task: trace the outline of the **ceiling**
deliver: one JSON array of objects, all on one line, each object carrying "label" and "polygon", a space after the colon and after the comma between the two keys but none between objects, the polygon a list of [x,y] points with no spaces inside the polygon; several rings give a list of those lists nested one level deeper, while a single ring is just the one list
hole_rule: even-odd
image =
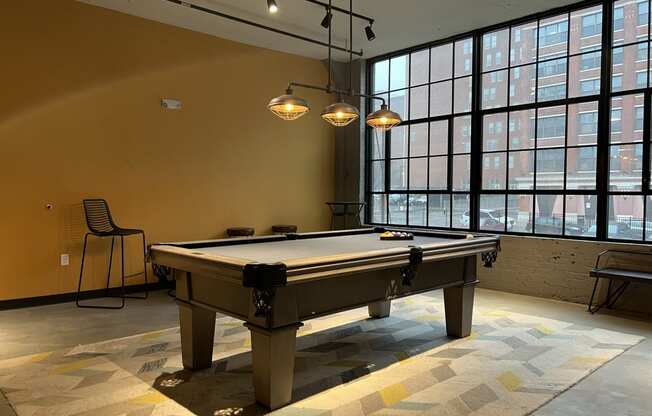
[{"label": "ceiling", "polygon": [[[353,45],[355,50],[362,49],[366,58],[439,39],[557,7],[577,2],[577,0],[357,0],[353,2],[355,12],[371,17],[375,20],[373,28],[377,38],[369,43],[364,35],[365,22],[354,18]],[[90,4],[243,43],[323,60],[327,55],[327,48],[225,19],[171,3],[165,0],[77,0]],[[265,0],[183,0],[191,3],[281,29],[327,42],[328,31],[319,25],[326,11],[321,7],[302,0],[276,0],[280,10],[275,14],[268,13]],[[349,28],[347,15],[333,12],[333,42],[343,47],[347,42]],[[333,0],[333,5],[348,9],[348,0]],[[336,53],[335,59],[345,59],[344,53]]]}]

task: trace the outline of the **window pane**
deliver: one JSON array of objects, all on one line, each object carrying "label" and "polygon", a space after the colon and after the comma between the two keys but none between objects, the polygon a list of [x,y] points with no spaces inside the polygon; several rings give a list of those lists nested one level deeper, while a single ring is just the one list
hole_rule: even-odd
[{"label": "window pane", "polygon": [[498,114],[492,114],[484,116],[483,121],[483,150],[488,151],[505,150],[507,146],[507,113],[500,113]]},{"label": "window pane", "polygon": [[429,49],[418,51],[411,54],[410,61],[410,86],[420,85],[428,83],[429,79]]},{"label": "window pane", "polygon": [[454,80],[454,112],[457,113],[467,112],[471,111],[472,93],[472,77],[465,77]]},{"label": "window pane", "polygon": [[460,153],[471,153],[471,116],[461,116],[453,119],[454,126],[453,135],[453,153],[457,154]]},{"label": "window pane", "polygon": [[424,118],[428,116],[428,86],[421,86],[421,87],[410,88],[410,119],[417,119]]},{"label": "window pane", "polygon": [[389,60],[384,60],[374,64],[373,81],[374,81],[373,92],[375,94],[382,92],[388,91],[389,87]]},{"label": "window pane", "polygon": [[534,151],[518,151],[509,153],[508,171],[509,185],[509,189],[533,189],[534,181]]},{"label": "window pane", "polygon": [[517,232],[532,232],[532,221],[533,199],[533,195],[508,195],[507,206],[508,204],[507,218],[508,224],[512,224],[508,231]]},{"label": "window pane", "polygon": [[597,229],[596,221],[597,203],[597,196],[593,195],[567,195],[566,200],[565,225],[565,235],[572,236],[595,237]]},{"label": "window pane", "polygon": [[539,25],[538,40],[539,50],[538,54],[539,60],[550,58],[556,56],[563,56],[567,54],[568,26],[568,14],[563,14],[543,20],[541,20]]},{"label": "window pane", "polygon": [[505,231],[505,226],[506,218],[505,213],[506,209],[505,204],[505,195],[481,195],[480,201],[479,224],[479,228],[482,230],[497,231]]},{"label": "window pane", "polygon": [[472,75],[472,70],[473,42],[472,38],[468,38],[460,41],[455,42],[455,75],[456,77],[468,75]]},{"label": "window pane", "polygon": [[[569,97],[574,97],[596,95],[600,94],[600,69],[601,53],[600,51],[582,55],[574,56],[570,58],[569,85]],[[582,69],[586,66],[587,69]]]},{"label": "window pane", "polygon": [[390,158],[400,158],[408,156],[407,127],[406,126],[399,126],[391,129],[390,148]]},{"label": "window pane", "polygon": [[407,119],[408,110],[407,90],[401,90],[390,93],[390,99],[389,106],[391,110],[397,112],[401,117],[402,120]]},{"label": "window pane", "polygon": [[450,196],[447,194],[443,194],[439,195],[428,195],[428,226],[435,227],[450,227]]},{"label": "window pane", "polygon": [[452,227],[456,228],[467,229],[469,228],[469,211],[470,199],[469,195],[463,195],[455,194],[453,196],[453,200]]},{"label": "window pane", "polygon": [[468,191],[470,188],[470,155],[457,155],[453,157],[453,176],[452,191]]},{"label": "window pane", "polygon": [[620,78],[618,82],[612,82],[612,91],[622,91],[647,87],[648,55],[648,43],[642,43],[616,48],[614,48],[612,56],[612,75]]},{"label": "window pane", "polygon": [[453,50],[453,43],[449,43],[431,49],[431,77],[430,82],[434,82],[452,78]]},{"label": "window pane", "polygon": [[598,102],[587,102],[589,103],[572,104],[568,106],[568,146],[593,144],[597,144],[598,112]]},{"label": "window pane", "polygon": [[442,121],[430,122],[430,155],[443,155],[448,153],[448,120],[440,120]]},{"label": "window pane", "polygon": [[590,147],[571,148],[567,149],[567,168],[566,189],[596,189],[596,171],[597,147],[589,146]]},{"label": "window pane", "polygon": [[505,189],[506,185],[506,153],[503,152],[499,153],[489,153],[483,155],[482,184],[482,190],[501,189]]},{"label": "window pane", "polygon": [[510,69],[509,101],[510,105],[516,105],[530,103],[534,102],[535,94],[536,66],[533,64]]},{"label": "window pane", "polygon": [[610,143],[629,143],[642,141],[643,137],[644,112],[643,108],[644,102],[644,98],[642,94],[636,95],[628,95],[612,98],[611,103],[611,121],[610,126],[611,130],[610,139]]},{"label": "window pane", "polygon": [[409,225],[426,226],[427,216],[426,218],[427,212],[426,206],[427,200],[427,195],[409,195]]},{"label": "window pane", "polygon": [[371,130],[371,159],[384,159],[385,155],[385,148],[386,132],[380,132],[376,130]]},{"label": "window pane", "polygon": [[408,86],[408,56],[406,55],[397,57],[390,59],[390,90],[395,90],[405,88]]},{"label": "window pane", "polygon": [[614,44],[630,43],[635,41],[640,37],[646,37],[648,32],[648,19],[647,1],[633,0],[619,0],[614,3],[613,16],[613,40]]},{"label": "window pane", "polygon": [[539,108],[537,115],[537,148],[562,146],[565,144],[566,124],[566,106],[554,106],[556,107]]},{"label": "window pane", "polygon": [[542,62],[538,64],[538,80],[537,101],[539,102],[562,99],[566,98],[566,84],[567,58],[563,58]]},{"label": "window pane", "polygon": [[482,74],[482,108],[485,109],[506,106],[507,102],[508,77],[507,70],[504,70]]},{"label": "window pane", "polygon": [[386,223],[387,219],[387,204],[386,195],[382,194],[374,194],[371,198],[371,219],[372,223]]},{"label": "window pane", "polygon": [[390,188],[393,190],[407,190],[407,167],[408,169],[407,159],[399,159],[397,160],[391,160],[390,165],[391,172],[390,173]]},{"label": "window pane", "polygon": [[372,164],[372,192],[381,192],[385,190],[385,161],[373,161]]},{"label": "window pane", "polygon": [[[592,7],[578,10],[571,13],[571,28],[573,28],[570,33],[570,54],[574,54],[591,49],[601,49],[602,23],[602,5]],[[580,28],[576,31],[574,28]]]},{"label": "window pane", "polygon": [[430,160],[429,185],[429,189],[434,190],[447,190],[447,163],[448,159],[445,155],[440,157],[431,157]]},{"label": "window pane", "polygon": [[562,235],[563,211],[563,205],[564,195],[536,195],[535,208],[535,233],[542,234]]},{"label": "window pane", "polygon": [[613,195],[609,197],[609,211],[608,238],[618,239],[641,240],[643,236],[643,196],[635,195]]},{"label": "window pane", "polygon": [[538,150],[536,153],[536,190],[559,189],[563,189],[564,183],[564,163],[565,153],[564,149],[550,149],[546,150]]},{"label": "window pane", "polygon": [[645,222],[646,236],[646,240],[648,241],[652,240],[652,196],[647,196],[647,200],[646,223]]},{"label": "window pane", "polygon": [[410,157],[421,156],[426,156],[428,153],[428,123],[421,123],[419,124],[415,124],[410,126]]},{"label": "window pane", "polygon": [[430,85],[430,116],[432,117],[450,114],[452,110],[452,81],[445,81]]},{"label": "window pane", "polygon": [[402,225],[406,225],[407,219],[407,196],[403,194],[388,194],[389,204],[389,224]]},{"label": "window pane", "polygon": [[613,191],[640,191],[642,180],[642,158],[643,144],[637,144],[635,145],[614,145],[610,146],[610,158],[609,189]]},{"label": "window pane", "polygon": [[514,111],[509,113],[509,149],[523,149],[534,148],[535,144],[535,110],[528,110]]},{"label": "window pane", "polygon": [[499,31],[488,33],[483,35],[482,44],[483,49],[482,53],[483,59],[482,65],[483,71],[486,71],[503,68],[507,67],[508,63],[509,39],[509,29],[505,29]]},{"label": "window pane", "polygon": [[537,22],[535,21],[512,27],[511,32],[511,41],[510,64],[514,66],[533,62],[536,60],[537,48],[536,44],[537,40],[536,34],[537,30]]},{"label": "window pane", "polygon": [[427,182],[428,162],[428,158],[417,158],[413,159],[410,159],[409,165],[410,175],[409,181],[409,186],[411,190],[423,190],[427,189]]}]

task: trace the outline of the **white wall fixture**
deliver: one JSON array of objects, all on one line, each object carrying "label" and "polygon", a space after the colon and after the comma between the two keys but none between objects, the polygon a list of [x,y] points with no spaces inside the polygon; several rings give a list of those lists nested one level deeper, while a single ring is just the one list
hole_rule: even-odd
[{"label": "white wall fixture", "polygon": [[177,110],[182,108],[182,104],[180,100],[163,98],[162,100],[161,98],[161,106],[165,109]]}]

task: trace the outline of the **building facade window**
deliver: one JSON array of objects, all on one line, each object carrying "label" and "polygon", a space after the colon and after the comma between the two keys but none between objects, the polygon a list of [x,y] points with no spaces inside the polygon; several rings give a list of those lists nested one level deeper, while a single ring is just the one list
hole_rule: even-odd
[{"label": "building facade window", "polygon": [[[387,134],[377,135],[368,129],[368,221],[372,223],[623,241],[652,241],[652,192],[650,188],[650,130],[652,91],[650,84],[650,0],[604,0],[567,7],[564,12],[549,12],[440,42],[423,49],[399,52],[371,60],[369,89],[375,94],[388,98],[391,108],[405,116],[402,124]],[[369,110],[378,108],[370,101]]]}]

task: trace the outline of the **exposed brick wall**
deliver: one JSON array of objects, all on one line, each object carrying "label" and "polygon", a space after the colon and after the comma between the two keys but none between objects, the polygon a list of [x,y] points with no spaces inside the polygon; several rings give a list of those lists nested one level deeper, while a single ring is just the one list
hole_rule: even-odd
[{"label": "exposed brick wall", "polygon": [[[593,267],[597,254],[606,249],[615,249],[631,251],[644,251],[652,253],[652,247],[648,245],[616,244],[545,238],[527,237],[503,236],[501,240],[502,250],[493,268],[479,267],[480,286],[485,288],[586,304],[590,297],[594,282],[593,278],[589,277],[589,271]],[[652,315],[652,285],[632,284],[616,307]],[[621,258],[615,260],[625,263],[629,268],[652,270],[652,264],[645,263],[639,255],[637,259]],[[606,282],[600,286],[601,297],[606,291]]]}]

